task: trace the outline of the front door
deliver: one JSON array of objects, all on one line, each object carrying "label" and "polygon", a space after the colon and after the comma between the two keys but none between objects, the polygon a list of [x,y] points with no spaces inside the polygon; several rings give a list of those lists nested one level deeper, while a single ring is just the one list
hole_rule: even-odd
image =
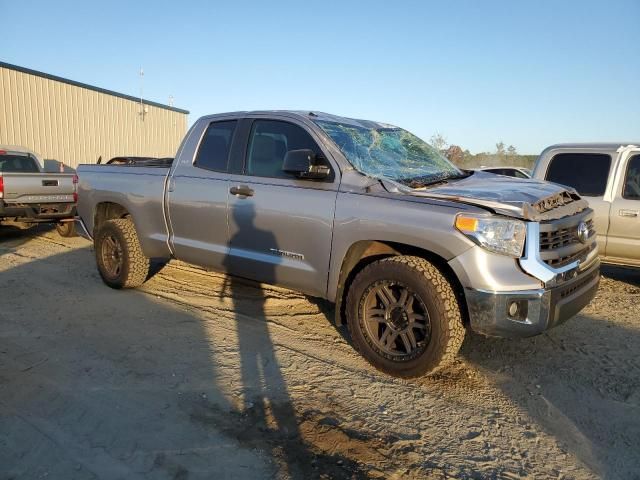
[{"label": "front door", "polygon": [[256,119],[252,125],[247,147],[244,174],[231,176],[229,192],[229,256],[225,267],[229,273],[267,283],[291,287],[312,295],[325,296],[330,256],[334,213],[339,174],[327,159],[333,174],[325,181],[300,180],[284,172],[281,165],[288,150],[310,149],[326,158],[309,131],[296,124],[284,121]]},{"label": "front door", "polygon": [[626,165],[621,166],[623,174],[619,179],[611,209],[611,217],[608,235],[607,260],[617,263],[640,265],[640,152],[634,152],[626,161]]}]

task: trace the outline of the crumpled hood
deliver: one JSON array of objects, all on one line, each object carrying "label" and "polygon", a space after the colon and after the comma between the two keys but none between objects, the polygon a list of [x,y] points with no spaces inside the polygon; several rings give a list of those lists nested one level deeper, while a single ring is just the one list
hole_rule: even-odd
[{"label": "crumpled hood", "polygon": [[576,213],[588,207],[587,201],[581,199],[574,189],[549,182],[531,179],[522,179],[498,175],[480,171],[476,171],[471,175],[461,180],[453,180],[447,183],[415,189],[393,182],[397,192],[422,197],[446,199],[474,205],[489,209],[501,214],[537,221],[559,218]]}]

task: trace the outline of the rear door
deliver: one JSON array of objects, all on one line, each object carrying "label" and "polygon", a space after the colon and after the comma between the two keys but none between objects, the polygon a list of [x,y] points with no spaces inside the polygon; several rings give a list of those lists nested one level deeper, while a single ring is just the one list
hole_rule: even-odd
[{"label": "rear door", "polygon": [[197,132],[192,132],[198,136],[197,142],[193,149],[180,155],[176,159],[178,163],[168,181],[167,192],[167,204],[170,221],[170,239],[176,258],[192,263],[219,269],[223,267],[228,251],[227,207],[229,183],[229,167],[231,158],[238,153],[232,148],[238,125],[238,119],[213,121]]},{"label": "rear door", "polygon": [[621,159],[621,164],[616,176],[616,181],[614,187],[614,198],[612,204],[606,256],[610,262],[640,265],[640,151],[635,151]]},{"label": "rear door", "polygon": [[287,150],[310,149],[326,158],[330,158],[320,147],[312,131],[286,120],[254,119],[251,126],[242,174],[232,177],[229,192],[229,255],[226,269],[233,274],[267,283],[291,287],[309,294],[319,296],[325,296],[329,265],[335,205],[339,182],[339,174],[335,164],[328,160],[332,173],[326,181],[300,180],[282,171],[282,164]]},{"label": "rear door", "polygon": [[611,155],[606,153],[578,152],[558,153],[551,158],[545,175],[545,179],[552,182],[572,187],[586,200],[594,211],[594,224],[597,234],[597,238],[600,255],[605,255],[607,248],[607,234],[609,227],[609,217],[611,204],[605,198],[609,178],[612,173],[612,166],[613,160]]}]

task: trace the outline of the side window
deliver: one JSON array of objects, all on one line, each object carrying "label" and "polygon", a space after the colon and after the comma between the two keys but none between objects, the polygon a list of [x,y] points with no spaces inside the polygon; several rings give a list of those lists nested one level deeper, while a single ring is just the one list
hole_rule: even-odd
[{"label": "side window", "polygon": [[294,178],[282,170],[283,160],[288,150],[310,149],[318,155],[322,153],[317,144],[305,130],[298,126],[284,121],[262,120],[256,120],[253,125],[250,137],[247,158],[246,174],[261,177]]},{"label": "side window", "polygon": [[598,197],[604,195],[607,183],[611,162],[611,155],[603,154],[577,153],[563,153],[558,154],[553,157],[547,170],[546,180],[572,187],[581,195]]},{"label": "side window", "polygon": [[628,162],[623,193],[623,199],[640,200],[640,155],[632,156]]},{"label": "side window", "polygon": [[201,168],[221,172],[227,172],[229,153],[233,136],[237,121],[224,121],[211,123],[205,133],[199,147],[195,162],[195,166]]}]

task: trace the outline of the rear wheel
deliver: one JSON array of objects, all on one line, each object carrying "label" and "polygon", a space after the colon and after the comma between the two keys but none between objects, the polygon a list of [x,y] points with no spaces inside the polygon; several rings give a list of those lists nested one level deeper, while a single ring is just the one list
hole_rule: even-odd
[{"label": "rear wheel", "polygon": [[59,235],[63,237],[72,237],[76,236],[75,222],[61,222],[56,224],[56,229]]},{"label": "rear wheel", "polygon": [[349,290],[347,300],[347,317],[349,329],[356,349],[374,366],[385,373],[401,377],[413,377],[435,372],[453,361],[464,339],[464,328],[457,299],[449,282],[435,266],[423,258],[410,256],[396,256],[377,261],[364,268],[355,278]]},{"label": "rear wheel", "polygon": [[96,260],[99,272],[104,282],[109,286],[116,289],[125,288],[136,288],[144,283],[149,273],[150,263],[148,258],[143,254],[133,222],[129,219],[113,219],[105,222],[99,229],[94,241]]}]

